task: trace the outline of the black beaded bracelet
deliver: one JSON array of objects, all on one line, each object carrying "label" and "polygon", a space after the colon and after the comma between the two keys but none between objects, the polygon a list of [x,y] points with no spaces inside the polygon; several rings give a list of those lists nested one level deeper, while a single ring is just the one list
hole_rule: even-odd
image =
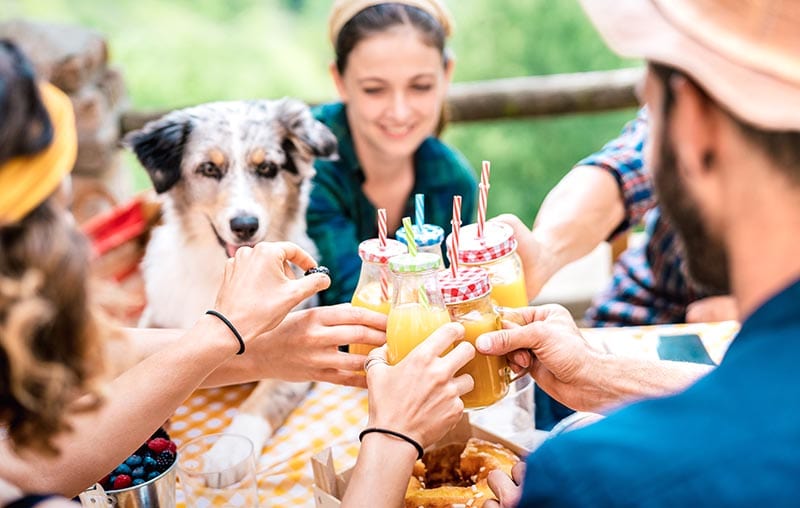
[{"label": "black beaded bracelet", "polygon": [[232,332],[239,343],[240,347],[236,355],[242,355],[245,351],[245,345],[244,341],[242,337],[231,321],[227,319],[224,315],[219,312],[215,310],[207,310],[206,314],[215,316],[221,320]]},{"label": "black beaded bracelet", "polygon": [[418,460],[422,459],[424,452],[423,447],[415,440],[403,434],[392,430],[382,428],[372,427],[363,430],[359,435],[359,441],[362,441],[364,436],[371,433],[381,433],[393,436],[404,440],[413,446],[418,451]]}]

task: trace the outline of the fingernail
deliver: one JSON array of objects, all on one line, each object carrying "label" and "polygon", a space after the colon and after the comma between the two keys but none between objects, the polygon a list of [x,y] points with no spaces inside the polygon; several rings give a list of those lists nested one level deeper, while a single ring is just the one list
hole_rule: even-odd
[{"label": "fingernail", "polygon": [[491,347],[491,340],[489,336],[485,335],[480,335],[477,339],[475,344],[477,349],[481,352],[484,353],[489,351]]}]

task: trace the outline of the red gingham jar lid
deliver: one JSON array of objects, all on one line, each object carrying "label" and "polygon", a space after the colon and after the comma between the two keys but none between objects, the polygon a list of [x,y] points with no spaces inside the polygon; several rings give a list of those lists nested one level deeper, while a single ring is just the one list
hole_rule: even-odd
[{"label": "red gingham jar lid", "polygon": [[[510,226],[498,221],[489,221],[484,224],[484,237],[479,239],[477,235],[477,224],[466,225],[460,229],[460,242],[458,255],[460,263],[479,264],[499,259],[515,251],[517,247],[517,242]],[[447,238],[448,246],[450,241],[451,234]]]},{"label": "red gingham jar lid", "polygon": [[491,287],[488,270],[478,267],[463,267],[458,270],[456,278],[452,277],[451,270],[444,270],[438,273],[438,281],[443,297],[445,304],[453,304],[460,303],[475,299],[486,295],[491,291]]},{"label": "red gingham jar lid", "polygon": [[399,255],[407,253],[407,248],[405,244],[393,239],[386,239],[386,247],[381,247],[379,238],[374,238],[363,241],[359,244],[358,253],[363,261],[380,264],[387,264],[390,258]]}]

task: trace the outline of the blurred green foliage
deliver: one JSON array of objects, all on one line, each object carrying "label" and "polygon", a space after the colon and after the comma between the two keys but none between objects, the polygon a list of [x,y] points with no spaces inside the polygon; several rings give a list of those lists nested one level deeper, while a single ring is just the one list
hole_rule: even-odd
[{"label": "blurred green foliage", "polygon": [[[208,101],[290,95],[318,103],[336,97],[327,72],[332,53],[328,45],[326,17],[332,0],[2,0],[1,18],[21,17],[91,27],[108,36],[112,63],[123,70],[134,109],[174,108]],[[607,49],[582,12],[576,0],[448,0],[457,22],[452,44],[457,59],[455,82],[531,75],[612,69],[637,64],[617,57]],[[575,162],[615,136],[633,111],[520,121],[502,121],[450,125],[444,138],[463,152],[477,169],[483,159],[492,160],[492,188],[489,201],[489,216],[511,211],[531,223],[545,194]],[[137,185],[147,185],[141,170],[137,170]]]}]

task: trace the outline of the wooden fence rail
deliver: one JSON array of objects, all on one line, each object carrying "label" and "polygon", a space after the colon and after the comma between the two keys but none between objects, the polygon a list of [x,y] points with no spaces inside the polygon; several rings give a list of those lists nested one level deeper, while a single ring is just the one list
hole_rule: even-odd
[{"label": "wooden fence rail", "polygon": [[[501,79],[475,82],[453,83],[447,98],[450,122],[463,122],[499,120],[602,111],[633,107],[637,105],[634,87],[644,73],[640,67],[616,70]],[[131,111],[124,112],[121,119],[122,134],[142,127],[146,122],[160,117],[168,111]]]}]

